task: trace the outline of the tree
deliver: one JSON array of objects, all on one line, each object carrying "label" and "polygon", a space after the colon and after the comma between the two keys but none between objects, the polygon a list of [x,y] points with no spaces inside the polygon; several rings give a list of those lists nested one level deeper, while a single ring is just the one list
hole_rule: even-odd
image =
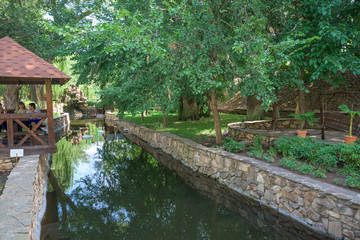
[{"label": "tree", "polygon": [[[37,1],[30,1],[2,1],[0,4],[0,38],[7,36],[11,37],[14,40],[21,45],[40,56],[44,56],[45,52],[48,52],[49,50],[44,43],[43,35],[47,32],[42,20],[42,11],[38,7]],[[17,107],[19,100],[19,91],[22,86],[8,85],[3,90],[3,94],[6,107],[14,109]]]},{"label": "tree", "polygon": [[321,79],[330,83],[335,87],[347,83],[341,73],[347,71],[356,75],[360,73],[359,62],[359,12],[355,9],[359,9],[359,1],[318,1],[306,1],[255,1],[249,2],[244,15],[248,16],[238,29],[238,38],[235,44],[235,51],[241,55],[241,61],[238,62],[240,82],[238,85],[242,95],[249,96],[256,94],[256,98],[262,101],[263,108],[267,109],[277,101],[276,93],[285,87],[293,89],[299,88],[299,97],[300,109],[304,109],[304,95],[310,85],[317,84]]},{"label": "tree", "polygon": [[150,1],[142,4],[140,10],[134,10],[134,4],[127,1],[119,1],[102,11],[109,14],[105,16],[96,16],[102,24],[95,26],[75,40],[81,42],[76,47],[76,57],[77,63],[75,67],[80,76],[80,82],[94,81],[106,87],[104,102],[115,102],[120,111],[140,112],[151,106],[160,106],[165,113],[169,111],[170,106],[178,106],[181,99],[197,99],[202,101],[204,96],[209,96],[215,121],[215,126],[217,134],[217,143],[221,142],[220,120],[217,109],[217,92],[225,89],[236,75],[234,66],[230,62],[235,62],[232,45],[235,32],[233,27],[240,18],[240,14],[237,10],[238,3],[229,2],[219,3],[215,1],[194,1],[166,2]]}]

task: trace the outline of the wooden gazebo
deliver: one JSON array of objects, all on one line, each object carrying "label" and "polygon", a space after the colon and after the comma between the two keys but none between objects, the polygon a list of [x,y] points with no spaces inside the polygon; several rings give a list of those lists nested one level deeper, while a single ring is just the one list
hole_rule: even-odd
[{"label": "wooden gazebo", "polygon": [[[46,90],[46,101],[47,109],[41,113],[31,114],[13,114],[15,113],[0,114],[0,124],[6,122],[8,131],[0,133],[0,157],[9,157],[10,153],[19,152],[28,155],[56,152],[54,133],[52,94],[51,84],[65,84],[70,78],[70,77],[52,65],[36,55],[15,42],[9,37],[0,38],[0,84],[15,84],[19,85],[26,84],[45,84]],[[23,123],[28,118],[36,119],[42,118],[36,126],[31,129]],[[47,117],[48,132],[42,131],[39,128]],[[26,131],[15,131],[14,126],[20,126]],[[19,141],[14,141],[16,139]]]}]

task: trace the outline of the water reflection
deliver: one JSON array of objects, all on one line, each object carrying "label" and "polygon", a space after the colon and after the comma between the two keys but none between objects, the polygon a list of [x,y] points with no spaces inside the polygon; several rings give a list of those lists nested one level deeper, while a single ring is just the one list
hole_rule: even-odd
[{"label": "water reflection", "polygon": [[[57,217],[52,217],[51,221],[44,220],[43,230],[47,230],[48,235],[43,234],[43,239],[83,239],[269,239],[264,234],[246,220],[218,205],[213,201],[203,196],[187,185],[172,171],[164,167],[149,154],[139,147],[130,143],[126,140],[107,141],[98,148],[98,153],[91,161],[95,171],[74,184],[66,195],[62,190],[53,186],[57,196]],[[58,227],[57,231],[51,231],[46,228],[50,225]],[[58,226],[53,222],[58,218]]]},{"label": "water reflection", "polygon": [[[74,176],[74,166],[79,164],[86,159],[85,149],[92,144],[97,142],[101,142],[104,140],[104,136],[98,132],[103,129],[103,123],[95,122],[89,122],[84,125],[83,123],[79,124],[78,122],[71,122],[71,129],[68,135],[60,140],[56,145],[57,147],[57,153],[52,155],[52,164],[51,168],[55,175],[60,188],[67,192],[69,189]],[[83,138],[86,134],[89,134],[93,137],[89,140],[83,140]]]}]

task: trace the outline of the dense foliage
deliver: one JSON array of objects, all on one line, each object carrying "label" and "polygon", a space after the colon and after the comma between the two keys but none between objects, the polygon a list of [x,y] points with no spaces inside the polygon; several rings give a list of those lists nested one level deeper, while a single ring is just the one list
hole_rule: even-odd
[{"label": "dense foliage", "polygon": [[[326,0],[282,1],[247,1],[187,0],[165,1],[152,0],[148,1],[107,0],[73,0],[11,1],[7,0],[0,3],[0,36],[8,35],[47,60],[62,60],[70,56],[74,62],[73,74],[79,74],[79,83],[86,84],[95,83],[102,88],[103,104],[116,105],[120,113],[129,112],[136,113],[156,107],[166,114],[178,106],[183,98],[200,103],[208,101],[211,95],[213,112],[216,116],[216,95],[210,94],[216,92],[218,96],[225,90],[229,93],[241,91],[242,96],[253,96],[262,101],[263,107],[268,108],[278,101],[277,95],[283,88],[300,89],[304,90],[324,79],[336,87],[345,83],[344,78],[346,74],[360,74],[360,49],[359,45],[360,21],[360,1],[341,0],[331,1]],[[220,122],[216,126],[220,128]]]}]

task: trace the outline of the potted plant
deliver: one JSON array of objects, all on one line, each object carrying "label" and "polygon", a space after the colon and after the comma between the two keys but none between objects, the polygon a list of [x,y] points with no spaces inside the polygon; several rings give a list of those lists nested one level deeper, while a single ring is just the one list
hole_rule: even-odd
[{"label": "potted plant", "polygon": [[314,124],[314,122],[318,122],[319,120],[313,116],[316,112],[315,110],[313,111],[301,114],[294,114],[296,113],[289,114],[289,116],[293,116],[297,119],[300,120],[300,130],[297,130],[297,136],[302,137],[306,137],[307,131],[308,130],[303,130],[306,121],[309,125],[313,126]]},{"label": "potted plant", "polygon": [[351,110],[344,104],[338,107],[341,109],[341,110],[346,112],[349,113],[350,117],[350,122],[349,135],[347,136],[345,136],[345,143],[355,142],[357,138],[356,136],[352,136],[352,131],[353,119],[356,115],[360,115],[360,111],[353,111],[353,105],[351,109]]}]

